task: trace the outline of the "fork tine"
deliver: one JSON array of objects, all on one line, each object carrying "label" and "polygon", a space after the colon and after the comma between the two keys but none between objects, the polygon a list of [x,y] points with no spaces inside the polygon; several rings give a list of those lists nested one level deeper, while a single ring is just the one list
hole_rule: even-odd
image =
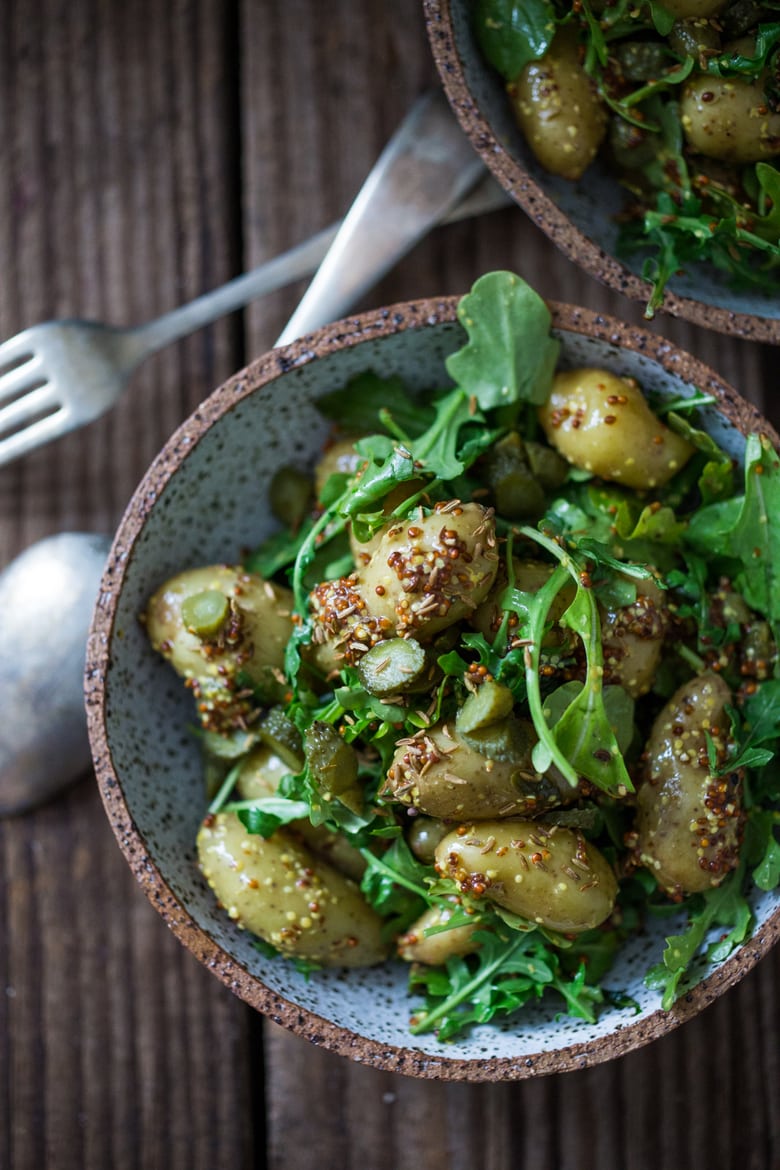
[{"label": "fork tine", "polygon": [[33,344],[32,329],[26,329],[0,343],[0,368],[23,357],[27,354],[33,355],[35,348]]},{"label": "fork tine", "polygon": [[73,428],[73,420],[69,412],[63,408],[44,418],[5,438],[0,438],[0,467],[30,452],[44,444],[63,435]]},{"label": "fork tine", "polygon": [[11,402],[4,407],[0,407],[0,436],[12,430],[17,430],[26,424],[31,424],[44,411],[50,413],[52,407],[56,407],[59,402],[50,383],[35,389]]},{"label": "fork tine", "polygon": [[43,373],[43,363],[39,356],[34,356],[27,362],[12,369],[7,373],[0,376],[0,403],[13,397],[27,385],[31,385],[40,380]]}]

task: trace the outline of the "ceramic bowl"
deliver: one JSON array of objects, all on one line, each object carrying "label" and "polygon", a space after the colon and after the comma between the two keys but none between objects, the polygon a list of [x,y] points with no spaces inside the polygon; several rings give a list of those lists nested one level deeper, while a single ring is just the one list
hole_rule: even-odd
[{"label": "ceramic bowl", "polygon": [[[617,226],[616,217],[622,206],[622,189],[602,164],[594,163],[579,182],[571,182],[549,174],[536,161],[514,121],[501,77],[486,63],[474,39],[470,17],[474,0],[423,0],[431,48],[448,98],[468,137],[500,184],[568,257],[605,284],[632,299],[646,304],[651,286],[641,276],[642,259],[620,261],[616,255]],[[708,328],[760,341],[780,343],[780,299],[758,292],[735,292],[715,268],[691,265],[685,274],[673,278],[667,288],[662,310]]]},{"label": "ceramic bowl", "polygon": [[[346,320],[264,356],[220,387],[171,437],[135,492],[116,535],[99,595],[88,647],[86,685],[90,736],[98,781],[108,817],[125,856],[153,905],[187,948],[233,992],[275,1021],[333,1051],[377,1067],[426,1078],[505,1080],[587,1066],[630,1051],[692,1017],[750,969],[780,932],[780,911],[774,895],[755,896],[756,927],[752,939],[712,972],[701,969],[702,981],[669,1012],[661,1012],[657,995],[643,987],[643,972],[657,959],[670,925],[667,917],[625,947],[608,983],[637,998],[640,1014],[608,1007],[595,1025],[558,1016],[560,1004],[542,1002],[503,1025],[479,1027],[459,1042],[441,1043],[433,1036],[412,1037],[407,1029],[412,1003],[406,992],[407,967],[400,962],[358,972],[324,971],[306,979],[283,960],[265,958],[219,908],[197,869],[194,843],[205,805],[199,753],[191,731],[191,695],[151,649],[137,619],[149,595],[165,578],[190,565],[233,560],[275,527],[264,502],[271,477],[280,465],[315,461],[327,429],[314,407],[317,398],[364,370],[401,375],[413,390],[446,384],[443,359],[466,340],[456,317],[456,298],[411,302]],[[776,437],[755,411],[709,369],[655,335],[579,308],[551,305],[565,365],[600,365],[636,377],[645,388],[673,397],[697,387],[715,396],[718,405],[707,408],[707,426],[720,444],[739,459],[744,433],[761,429]]]}]

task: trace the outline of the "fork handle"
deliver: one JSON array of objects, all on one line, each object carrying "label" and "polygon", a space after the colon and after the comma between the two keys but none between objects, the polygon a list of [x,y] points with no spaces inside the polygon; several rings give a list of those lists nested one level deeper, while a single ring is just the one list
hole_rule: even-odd
[{"label": "fork handle", "polygon": [[[123,331],[125,340],[132,348],[132,365],[137,364],[152,353],[264,295],[277,290],[295,281],[313,275],[326,255],[343,221],[338,221],[298,245],[218,288],[145,324]],[[451,223],[509,206],[512,201],[491,176],[487,174],[472,191],[445,215],[442,222]]]},{"label": "fork handle", "polygon": [[149,322],[128,331],[138,346],[138,361],[256,299],[309,275],[316,269],[328,250],[340,226],[337,222],[307,240],[247,273],[239,276],[219,287]]}]

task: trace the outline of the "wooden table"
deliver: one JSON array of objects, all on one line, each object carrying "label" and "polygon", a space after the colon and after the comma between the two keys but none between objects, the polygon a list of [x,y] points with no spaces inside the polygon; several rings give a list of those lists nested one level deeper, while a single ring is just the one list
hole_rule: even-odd
[{"label": "wooden table", "polygon": [[[222,1167],[318,1168],[581,1170],[766,1170],[780,1165],[778,954],[774,954],[698,1019],[642,1051],[592,1070],[497,1087],[418,1082],[354,1065],[267,1024],[235,998],[179,945],[135,885],[109,828],[91,775],[36,813],[0,823],[0,1167],[4,1170],[215,1170]],[[388,136],[433,74],[418,0],[328,0],[5,0],[0,15],[0,337],[50,316],[87,316],[128,324],[153,316],[306,238],[344,212]],[[222,378],[273,343],[302,290],[296,286],[158,356],[144,368],[117,409],[88,428],[0,472],[0,566],[37,538],[63,529],[113,531],[137,481],[168,434]],[[464,292],[477,275],[497,266],[519,270],[543,293],[639,320],[640,314],[571,266],[517,209],[434,232],[370,295],[366,307],[412,296]],[[761,405],[777,353],[668,320],[661,327]]]}]

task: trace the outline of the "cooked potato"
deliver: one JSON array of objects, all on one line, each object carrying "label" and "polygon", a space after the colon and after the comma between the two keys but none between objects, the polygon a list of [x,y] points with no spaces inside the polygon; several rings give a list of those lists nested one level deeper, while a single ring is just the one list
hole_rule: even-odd
[{"label": "cooked potato", "polygon": [[548,439],[570,463],[610,481],[614,481],[639,490],[648,490],[664,485],[690,458],[694,449],[686,440],[672,431],[653,414],[636,382],[601,369],[576,369],[556,374],[548,402],[539,408],[539,417]]},{"label": "cooked potato", "polygon": [[647,743],[647,779],[638,787],[637,856],[667,892],[676,897],[717,886],[737,863],[742,820],[740,777],[735,773],[722,777],[713,777],[708,761],[706,735],[710,735],[717,750],[722,753],[727,742],[729,722],[725,708],[731,701],[730,689],[719,675],[708,672],[681,686],[658,715]]},{"label": "cooked potato", "polygon": [[423,643],[472,612],[485,597],[494,581],[499,563],[492,512],[472,503],[449,502],[435,507],[429,516],[397,522],[385,529],[368,562],[347,577],[320,583],[309,595],[314,623],[310,660],[326,675],[345,663],[354,665],[364,653],[385,638],[409,635]]},{"label": "cooked potato", "polygon": [[548,52],[539,60],[527,64],[519,78],[507,87],[516,117],[531,150],[546,170],[570,180],[578,180],[593,160],[605,136],[607,125],[606,111],[593,82],[583,68],[576,39],[565,30],[557,34]]},{"label": "cooked potato", "polygon": [[[361,855],[341,834],[330,831],[323,825],[314,826],[307,818],[290,822],[288,829],[300,837],[317,856],[354,880],[359,880],[367,867]],[[290,767],[266,745],[260,745],[249,753],[241,764],[236,782],[236,789],[241,799],[246,800],[262,799],[276,794],[281,779],[290,773]]]},{"label": "cooked potato", "polygon": [[398,940],[398,951],[401,958],[410,962],[419,962],[429,965],[443,965],[450,957],[468,955],[478,948],[479,944],[474,941],[474,933],[483,927],[478,918],[473,924],[467,923],[426,937],[425,931],[437,926],[445,924],[453,914],[455,908],[437,905],[429,908],[420,917]]},{"label": "cooked potato", "polygon": [[356,884],[320,859],[291,833],[282,827],[269,838],[247,833],[235,813],[221,813],[204,821],[197,838],[198,857],[203,874],[230,918],[239,925],[267,941],[283,953],[330,966],[361,967],[380,963],[387,955],[381,936],[381,920],[364,900]]},{"label": "cooked potato", "polygon": [[[469,623],[488,640],[492,643],[501,625],[504,613],[499,603],[508,583],[503,563],[494,585],[484,600],[469,618]],[[546,584],[554,569],[554,565],[537,560],[513,558],[514,583],[517,588],[528,593],[536,593]],[[542,644],[545,648],[557,647],[574,636],[555,625],[573,600],[576,590],[573,582],[565,584],[557,594],[549,611],[549,622],[554,624],[545,634]],[[507,627],[507,635],[511,641],[517,622],[511,615]]]},{"label": "cooked potato", "polygon": [[492,513],[477,504],[453,501],[435,507],[430,515],[395,523],[386,529],[368,565],[360,573],[363,594],[372,612],[389,620],[398,634],[409,633],[422,642],[470,614],[486,596],[495,578],[499,561]]},{"label": "cooked potato", "polygon": [[381,795],[432,817],[444,820],[483,819],[536,814],[576,798],[576,791],[562,780],[558,784],[552,775],[541,776],[531,765],[531,752],[536,738],[530,721],[525,721],[521,729],[522,741],[508,759],[492,758],[466,743],[453,727],[443,724],[420,732],[398,745]]},{"label": "cooked potato", "polygon": [[752,163],[777,155],[780,151],[780,114],[769,109],[763,83],[731,78],[725,79],[704,75],[690,77],[684,86],[680,101],[681,121],[686,140],[691,149],[708,157],[736,164]]},{"label": "cooked potato", "polygon": [[661,659],[665,634],[669,623],[669,616],[665,593],[655,581],[650,578],[635,580],[637,596],[632,605],[612,610],[602,610],[602,642],[605,682],[621,685],[632,698],[637,698],[647,693],[652,687]]},{"label": "cooked potato", "polygon": [[577,831],[528,820],[471,823],[461,826],[442,840],[436,850],[436,868],[443,876],[453,878],[465,894],[486,898],[533,923],[564,933],[579,933],[597,926],[611,914],[617,893],[617,880],[604,856]]},{"label": "cooked potato", "polygon": [[269,701],[279,698],[287,690],[281,673],[287,644],[293,628],[291,617],[292,594],[286,589],[270,583],[258,575],[233,566],[217,565],[186,570],[166,581],[150,599],[142,616],[152,647],[166,658],[178,673],[189,681],[198,702],[200,721],[208,730],[227,731],[246,713],[246,703],[236,695],[238,673],[248,678]]},{"label": "cooked potato", "polygon": [[365,461],[364,457],[360,456],[354,445],[359,436],[352,435],[335,439],[327,446],[315,467],[314,476],[314,484],[317,497],[319,498],[329,478],[335,474],[342,474],[353,475]]}]

